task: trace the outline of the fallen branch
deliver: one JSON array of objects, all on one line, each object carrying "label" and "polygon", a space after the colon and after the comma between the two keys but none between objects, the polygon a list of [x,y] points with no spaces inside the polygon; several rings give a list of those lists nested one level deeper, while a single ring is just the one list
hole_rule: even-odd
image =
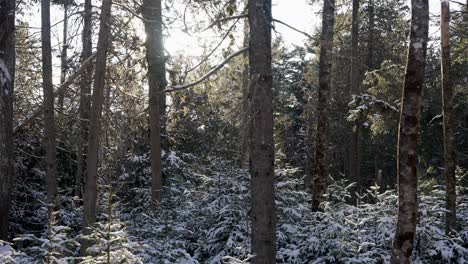
[{"label": "fallen branch", "polygon": [[[95,55],[94,54],[89,57],[89,58],[85,60],[77,71],[73,74],[63,83],[57,88],[53,95],[53,99],[57,96],[62,92],[67,89],[70,84],[73,83],[76,78],[81,75],[81,74],[85,69],[88,64],[92,61]],[[41,114],[43,110],[42,106],[39,106],[33,113],[32,115],[25,119],[22,123],[15,127],[13,133],[16,133],[22,129],[36,119]]]},{"label": "fallen branch", "polygon": [[170,87],[166,89],[162,91],[161,92],[161,93],[165,93],[183,90],[192,87],[201,83],[207,79],[212,75],[222,68],[228,62],[235,57],[240,55],[248,51],[248,47],[245,47],[229,56],[219,64],[213,68],[200,78],[197,80],[191,83],[183,85],[171,86],[167,86]]}]

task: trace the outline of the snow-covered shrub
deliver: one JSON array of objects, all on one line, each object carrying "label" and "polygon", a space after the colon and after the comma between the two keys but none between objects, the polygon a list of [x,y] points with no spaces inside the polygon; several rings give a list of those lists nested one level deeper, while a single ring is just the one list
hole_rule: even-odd
[{"label": "snow-covered shrub", "polygon": [[38,261],[38,263],[44,262],[47,263],[67,263],[74,260],[76,255],[77,255],[79,244],[71,234],[71,228],[62,225],[58,225],[57,216],[57,212],[53,212],[53,218],[49,221],[47,229],[39,236],[32,234],[24,234],[13,239],[13,240],[22,252]]},{"label": "snow-covered shrub", "polygon": [[91,246],[86,249],[87,256],[81,259],[81,264],[102,263],[110,264],[115,263],[137,264],[143,262],[133,253],[135,249],[141,246],[137,243],[129,240],[126,228],[125,223],[120,220],[118,208],[119,204],[115,195],[116,190],[110,185],[107,185],[106,191],[102,196],[102,200],[106,202],[106,213],[102,213],[99,218],[99,221],[91,227],[92,232],[88,235],[80,235],[80,239],[86,240],[91,242]]}]

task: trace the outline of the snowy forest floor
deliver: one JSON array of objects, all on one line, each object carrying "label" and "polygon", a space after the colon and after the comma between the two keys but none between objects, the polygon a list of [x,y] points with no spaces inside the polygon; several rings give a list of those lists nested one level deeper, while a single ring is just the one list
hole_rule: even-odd
[{"label": "snowy forest floor", "polygon": [[[61,206],[56,215],[56,221],[49,223],[51,229],[34,232],[23,230],[23,234],[15,238],[13,244],[0,243],[0,263],[41,263],[49,258],[52,263],[247,263],[250,257],[249,176],[244,170],[236,169],[224,162],[214,160],[204,165],[193,157],[180,155],[184,160],[173,153],[165,156],[167,178],[163,201],[155,212],[151,209],[149,189],[145,187],[149,180],[149,169],[140,169],[149,163],[146,157],[128,156],[127,164],[119,169],[118,185],[101,185],[99,222],[90,237],[96,243],[87,251],[92,255],[82,258],[79,254],[81,208],[74,198],[62,195]],[[314,213],[310,211],[310,194],[304,190],[301,171],[294,168],[276,169],[277,241],[277,263],[388,263],[396,223],[397,197],[395,190],[381,191],[374,185],[359,201],[359,205],[355,206],[344,203],[350,196],[351,185],[342,180],[333,182],[329,187],[324,212]],[[436,186],[432,180],[420,183],[419,208],[419,221],[412,263],[468,263],[468,202],[466,191],[461,189],[457,208],[462,230],[455,237],[449,238],[444,234],[445,204],[443,186]],[[47,209],[42,204],[35,217],[43,219]]]}]

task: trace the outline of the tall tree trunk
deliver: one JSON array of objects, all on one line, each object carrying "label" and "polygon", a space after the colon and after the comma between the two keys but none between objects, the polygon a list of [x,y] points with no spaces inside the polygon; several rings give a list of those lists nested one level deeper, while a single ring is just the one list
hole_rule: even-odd
[{"label": "tall tree trunk", "polygon": [[306,191],[312,191],[311,186],[312,188],[312,181],[314,174],[314,154],[313,156],[314,150],[314,130],[313,123],[314,125],[312,91],[313,89],[311,85],[308,85],[308,91],[309,89],[308,98],[306,111],[307,129],[307,158],[309,162],[306,165],[306,175],[304,178],[304,187]]},{"label": "tall tree trunk", "polygon": [[15,0],[0,0],[0,125],[0,217],[0,240],[8,240],[8,234],[9,224],[8,219],[11,202],[11,192],[13,187],[14,175],[14,154],[13,131],[13,95],[14,85],[15,63]]},{"label": "tall tree trunk", "polygon": [[263,263],[275,263],[276,251],[276,242],[275,230],[276,222],[274,180],[274,153],[273,130],[272,93],[271,39],[271,0],[249,0],[248,4],[249,34],[249,48],[250,96],[252,118],[252,125],[250,143],[251,198],[252,242],[251,252],[255,255],[252,262],[256,264]]},{"label": "tall tree trunk", "polygon": [[[68,39],[68,18],[69,0],[65,0],[63,4],[64,11],[63,15],[63,35],[61,55],[61,70],[60,83],[63,84],[66,80],[66,72],[68,67],[67,64]],[[65,94],[65,90],[59,94],[58,99],[58,104],[59,112],[63,111],[63,107]]]},{"label": "tall tree trunk", "polygon": [[101,9],[99,34],[97,48],[95,71],[94,77],[91,116],[88,141],[86,178],[84,196],[84,216],[83,223],[85,232],[88,232],[87,228],[94,224],[96,220],[97,186],[98,152],[101,133],[101,124],[102,110],[104,99],[104,93],[106,66],[107,52],[111,41],[110,38],[110,24],[112,0],[103,0]]},{"label": "tall tree trunk", "polygon": [[424,79],[426,53],[428,37],[428,27],[429,19],[428,0],[412,0],[412,11],[409,47],[402,99],[399,128],[397,162],[398,188],[399,198],[398,219],[391,259],[392,264],[399,264],[410,263],[416,229],[417,219],[417,144],[420,116],[421,95]]},{"label": "tall tree trunk", "polygon": [[[250,116],[249,97],[248,99],[249,91],[249,73],[248,54],[243,54],[242,77],[241,90],[242,96],[240,132],[241,139],[240,154],[239,164],[240,168],[245,168],[249,156],[248,143],[248,138],[250,134]],[[247,47],[249,40],[249,28],[247,19],[244,23],[244,32],[243,47]]]},{"label": "tall tree trunk", "polygon": [[41,10],[42,26],[41,30],[42,34],[42,67],[43,89],[44,126],[44,145],[46,152],[45,163],[46,161],[46,177],[47,199],[49,210],[49,218],[51,214],[57,193],[57,175],[56,152],[56,133],[54,109],[54,101],[52,75],[52,65],[51,42],[50,8],[50,0],[43,0],[41,3]]},{"label": "tall tree trunk", "polygon": [[[83,175],[85,174],[83,169],[86,165],[86,152],[87,144],[85,144],[88,138],[88,134],[90,114],[91,102],[90,98],[91,90],[92,63],[88,63],[81,77],[80,84],[80,103],[79,107],[80,125],[78,137],[77,169],[75,181],[75,195],[81,197],[83,185]],[[81,57],[81,61],[82,63],[92,55],[92,5],[91,0],[85,0],[83,18],[82,50]]]},{"label": "tall tree trunk", "polygon": [[369,0],[368,7],[368,17],[369,21],[368,32],[369,36],[368,37],[368,51],[367,64],[368,68],[372,70],[374,67],[373,57],[374,53],[374,31],[375,21],[374,4],[374,0]]},{"label": "tall tree trunk", "polygon": [[161,202],[162,194],[161,153],[161,108],[162,102],[161,98],[166,96],[161,91],[165,89],[166,84],[165,75],[165,63],[162,30],[162,19],[161,0],[143,0],[143,12],[146,35],[147,35],[146,44],[146,57],[148,65],[149,99],[149,112],[151,151],[151,164],[152,178],[151,191],[153,203],[157,204]]},{"label": "tall tree trunk", "polygon": [[450,17],[448,0],[441,0],[441,62],[442,86],[443,108],[444,149],[445,167],[446,189],[446,233],[449,234],[457,228],[456,223],[456,189],[455,166],[455,161],[454,142],[455,144],[454,129],[453,102],[453,92],[450,77],[451,62],[450,57],[449,29]]},{"label": "tall tree trunk", "polygon": [[331,80],[332,57],[334,26],[334,22],[335,0],[325,0],[323,8],[322,27],[319,66],[319,80],[318,103],[317,109],[318,117],[316,135],[316,141],[313,184],[312,199],[312,210],[315,211],[319,210],[319,206],[323,201],[323,195],[326,191],[328,174],[327,169],[327,161],[329,154],[329,122],[328,118],[329,114],[329,104]]},{"label": "tall tree trunk", "polygon": [[[351,66],[350,95],[357,95],[359,92],[359,65],[358,60],[359,52],[358,48],[359,40],[359,23],[358,19],[359,11],[359,0],[353,0],[352,15],[352,24],[351,35],[352,39],[351,54]],[[350,180],[357,182],[358,193],[362,186],[362,180],[360,176],[360,125],[358,120],[357,122],[353,124],[351,135],[349,165]]]}]

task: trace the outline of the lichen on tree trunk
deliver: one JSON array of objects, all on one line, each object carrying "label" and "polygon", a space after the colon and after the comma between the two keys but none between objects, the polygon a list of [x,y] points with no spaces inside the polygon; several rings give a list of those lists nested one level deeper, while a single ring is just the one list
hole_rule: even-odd
[{"label": "lichen on tree trunk", "polygon": [[417,221],[417,164],[418,160],[417,149],[419,127],[420,117],[421,95],[424,79],[426,53],[428,37],[429,14],[428,5],[428,0],[412,0],[412,10],[410,36],[406,69],[401,106],[398,141],[397,164],[398,188],[398,218],[391,259],[392,264],[410,263],[410,258],[412,253]]}]

